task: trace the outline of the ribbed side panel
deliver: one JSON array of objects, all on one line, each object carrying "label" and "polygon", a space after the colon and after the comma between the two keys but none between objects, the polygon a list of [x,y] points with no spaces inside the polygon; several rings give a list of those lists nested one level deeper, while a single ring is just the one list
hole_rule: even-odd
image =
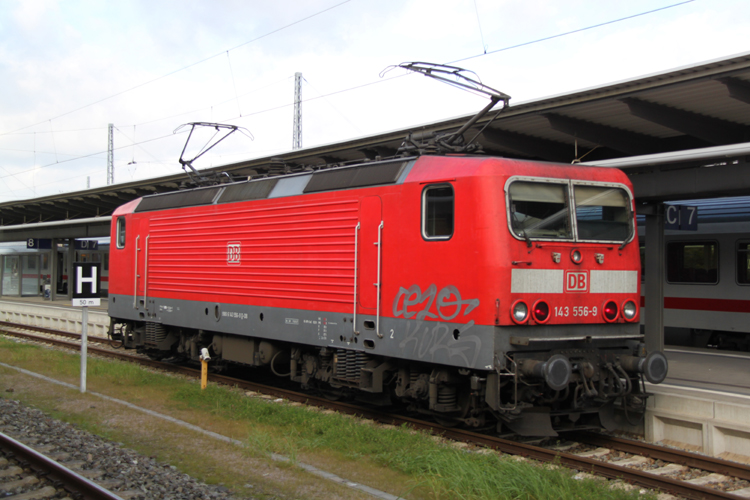
[{"label": "ribbed side panel", "polygon": [[343,303],[352,303],[354,290],[355,228],[358,218],[359,202],[355,199],[313,204],[240,209],[236,207],[213,210],[211,214],[156,216],[150,220],[148,251],[148,292],[217,294],[228,296],[278,298]]}]

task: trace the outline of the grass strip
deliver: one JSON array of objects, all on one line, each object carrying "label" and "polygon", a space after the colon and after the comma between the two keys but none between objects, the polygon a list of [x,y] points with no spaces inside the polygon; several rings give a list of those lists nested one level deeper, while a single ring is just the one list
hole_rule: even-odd
[{"label": "grass strip", "polygon": [[[197,382],[148,370],[129,363],[91,358],[88,362],[88,385],[91,390],[127,400],[135,404],[167,413],[216,432],[248,441],[247,453],[258,456],[276,453],[317,465],[326,464],[336,473],[356,469],[367,472],[365,478],[390,477],[404,481],[399,493],[414,498],[483,500],[496,499],[622,499],[645,498],[637,492],[609,488],[606,483],[595,480],[575,480],[573,471],[477,450],[458,449],[425,433],[406,428],[371,425],[360,419],[329,412],[315,411],[303,406],[276,403],[267,399],[248,397],[240,390],[211,384],[202,392]],[[0,339],[0,356],[8,363],[72,383],[78,380],[79,360],[78,355]],[[57,417],[80,424],[80,420],[57,411]],[[108,430],[95,425],[92,431],[107,436]]]}]

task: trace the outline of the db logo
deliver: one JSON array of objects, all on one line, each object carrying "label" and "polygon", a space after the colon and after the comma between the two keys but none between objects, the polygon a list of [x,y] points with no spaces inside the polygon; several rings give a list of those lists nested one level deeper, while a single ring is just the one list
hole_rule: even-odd
[{"label": "db logo", "polygon": [[588,291],[588,271],[567,271],[565,274],[566,287],[566,291],[571,292],[584,292]]},{"label": "db logo", "polygon": [[227,245],[227,265],[239,265],[241,256],[241,247],[240,242],[229,242]]}]

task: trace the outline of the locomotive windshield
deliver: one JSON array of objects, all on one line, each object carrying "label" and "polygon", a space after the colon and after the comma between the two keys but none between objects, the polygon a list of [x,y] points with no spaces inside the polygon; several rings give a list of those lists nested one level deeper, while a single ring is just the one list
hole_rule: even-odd
[{"label": "locomotive windshield", "polygon": [[[550,239],[625,242],[632,236],[632,218],[630,197],[624,189],[617,187],[593,185],[580,185],[573,182],[563,183],[519,180],[511,183],[508,189],[509,207],[509,220],[511,229],[516,236],[527,240],[534,239]],[[572,222],[571,212],[575,218],[575,231]],[[575,210],[570,210],[572,204]]]},{"label": "locomotive windshield", "polygon": [[523,238],[537,238],[572,239],[572,234],[570,220],[567,184],[559,184],[535,182],[515,182],[510,185],[509,193],[511,205],[511,226],[515,234]]},{"label": "locomotive windshield", "polygon": [[578,235],[579,240],[625,241],[631,236],[632,216],[630,209],[630,201],[627,194],[623,189],[610,187],[596,186],[574,186],[575,210]]}]

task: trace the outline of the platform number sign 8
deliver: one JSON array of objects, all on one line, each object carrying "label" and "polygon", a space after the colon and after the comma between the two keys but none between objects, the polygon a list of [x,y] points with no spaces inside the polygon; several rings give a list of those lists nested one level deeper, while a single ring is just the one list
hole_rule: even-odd
[{"label": "platform number sign 8", "polygon": [[240,242],[229,242],[227,245],[227,265],[239,265],[241,261],[241,246]]}]

